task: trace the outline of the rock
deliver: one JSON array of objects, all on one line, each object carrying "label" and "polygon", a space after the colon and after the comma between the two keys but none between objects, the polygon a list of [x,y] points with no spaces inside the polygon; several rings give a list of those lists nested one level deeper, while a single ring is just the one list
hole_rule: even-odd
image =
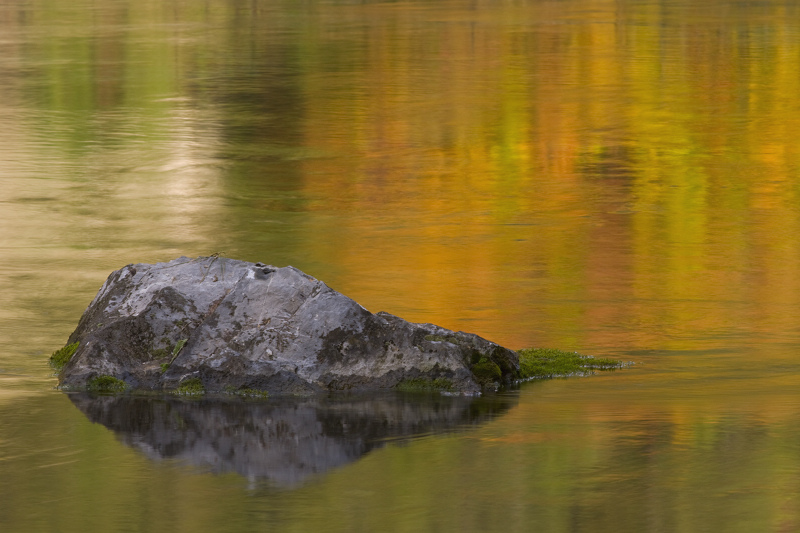
[{"label": "rock", "polygon": [[80,344],[58,375],[61,388],[67,390],[125,390],[264,393],[273,394],[310,394],[328,390],[376,390],[412,387],[435,388],[471,394],[516,380],[519,373],[518,354],[471,333],[455,332],[430,324],[414,324],[384,312],[372,314],[357,303],[293,267],[278,268],[215,256],[192,259],[182,257],[166,263],[129,265],[111,274],[83,315],[68,342]]}]

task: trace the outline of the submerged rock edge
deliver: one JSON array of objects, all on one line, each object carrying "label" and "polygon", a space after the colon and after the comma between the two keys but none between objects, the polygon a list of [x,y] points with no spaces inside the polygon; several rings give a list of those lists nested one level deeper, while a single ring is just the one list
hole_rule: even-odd
[{"label": "submerged rock edge", "polygon": [[202,391],[230,393],[246,390],[272,395],[310,395],[330,391],[366,391],[400,389],[409,384],[431,384],[430,388],[455,393],[475,394],[514,382],[519,376],[519,358],[514,351],[470,333],[452,331],[432,324],[411,323],[383,311],[375,314],[320,281],[291,266],[281,268],[215,256],[193,258],[181,257],[165,263],[128,265],[111,273],[80,319],[67,344],[79,343],[76,351],[57,374],[61,390],[91,390],[99,379],[113,378],[124,383],[124,391],[177,392],[190,380],[202,383]]}]

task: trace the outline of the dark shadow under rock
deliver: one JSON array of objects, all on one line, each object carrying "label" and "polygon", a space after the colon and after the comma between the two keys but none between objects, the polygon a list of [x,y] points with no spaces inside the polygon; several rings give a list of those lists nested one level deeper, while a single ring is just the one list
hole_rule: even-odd
[{"label": "dark shadow under rock", "polygon": [[427,435],[472,429],[504,413],[518,401],[516,395],[455,396],[393,393],[374,395],[323,395],[302,399],[287,398],[255,401],[236,399],[213,399],[191,400],[169,396],[159,398],[127,395],[97,396],[86,393],[71,393],[69,398],[92,421],[110,428],[123,443],[138,450],[153,460],[176,459],[216,473],[236,472],[254,482],[265,482],[277,488],[294,488],[308,478],[355,461],[389,441],[398,442]]}]

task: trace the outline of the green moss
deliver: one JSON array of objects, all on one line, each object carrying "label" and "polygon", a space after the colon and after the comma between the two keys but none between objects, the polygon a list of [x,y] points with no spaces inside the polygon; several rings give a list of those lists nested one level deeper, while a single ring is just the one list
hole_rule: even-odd
[{"label": "green moss", "polygon": [[[160,366],[162,374],[167,371],[169,367],[176,358],[188,340],[189,339],[181,339],[175,345],[171,352],[171,357],[169,362],[163,363]],[[159,349],[161,350],[156,350],[150,353],[163,352],[162,357],[166,356],[169,352],[163,349]]]},{"label": "green moss", "polygon": [[160,349],[155,349],[150,351],[151,358],[154,359],[161,359],[166,357],[170,354],[169,350],[162,348],[158,348]]},{"label": "green moss", "polygon": [[69,344],[54,352],[51,356],[49,360],[51,367],[57,370],[61,370],[71,359],[79,347],[79,342],[74,342],[76,343]]},{"label": "green moss", "polygon": [[601,370],[612,370],[623,367],[628,364],[617,360],[606,358],[596,358],[579,354],[575,352],[567,352],[555,349],[539,348],[531,348],[518,351],[520,362],[520,374],[522,379],[528,379],[592,374]]},{"label": "green moss", "polygon": [[110,393],[123,392],[126,388],[126,383],[119,379],[109,375],[102,375],[91,379],[87,384],[87,390],[94,392],[99,392]]},{"label": "green moss", "polygon": [[501,381],[502,377],[502,372],[499,366],[493,361],[485,357],[481,357],[470,369],[475,377],[477,382],[482,385],[488,385],[492,383]]},{"label": "green moss", "polygon": [[415,379],[407,379],[400,382],[396,387],[397,390],[404,392],[444,391],[452,391],[454,387],[453,383],[451,380],[444,378],[431,379],[421,378]]},{"label": "green moss", "polygon": [[202,395],[206,393],[204,386],[202,382],[199,378],[191,378],[182,382],[174,392],[175,394],[186,395]]},{"label": "green moss", "polygon": [[172,352],[172,358],[170,362],[171,363],[177,356],[186,343],[188,339],[182,339],[177,342]]},{"label": "green moss", "polygon": [[224,390],[229,394],[251,398],[268,398],[268,392],[263,390],[251,388],[244,388],[236,389],[232,387],[229,387]]}]

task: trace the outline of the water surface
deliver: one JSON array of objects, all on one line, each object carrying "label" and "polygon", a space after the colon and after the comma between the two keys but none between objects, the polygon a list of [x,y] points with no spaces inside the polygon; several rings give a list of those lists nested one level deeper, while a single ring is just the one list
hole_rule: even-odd
[{"label": "water surface", "polygon": [[[800,7],[794,2],[642,0],[328,2],[248,1],[11,0],[0,6],[0,373],[0,527],[4,531],[321,531],[792,531],[800,528],[800,325],[800,239]],[[504,407],[456,431],[412,431],[414,439],[374,438],[364,452],[288,487],[172,454],[145,454],[147,440],[84,414],[56,385],[46,357],[63,343],[108,274],[126,264],[216,253],[241,259],[298,267],[371,309],[478,334],[512,348],[544,345],[638,362],[633,368],[607,375],[527,384],[504,400]],[[198,419],[219,418],[208,430],[231,428],[219,407]],[[387,419],[386,411],[366,409],[365,426]]]}]

